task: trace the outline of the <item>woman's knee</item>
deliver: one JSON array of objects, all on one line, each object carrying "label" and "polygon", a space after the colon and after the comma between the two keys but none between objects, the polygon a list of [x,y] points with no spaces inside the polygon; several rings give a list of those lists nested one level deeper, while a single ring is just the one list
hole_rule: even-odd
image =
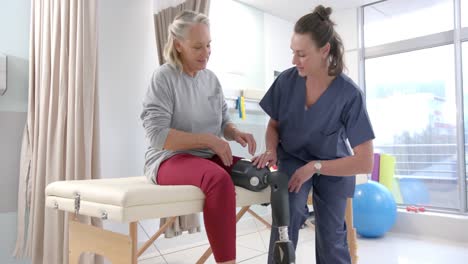
[{"label": "woman's knee", "polygon": [[232,180],[230,175],[227,172],[223,171],[223,173],[218,174],[217,178],[217,182],[216,186],[224,191],[229,192],[232,194],[236,193],[235,192],[235,189],[234,184]]},{"label": "woman's knee", "polygon": [[206,173],[205,177],[207,177],[207,184],[209,185],[206,191],[211,191],[224,192],[228,195],[229,194],[234,194],[235,190],[233,182],[230,176],[225,170],[221,169],[215,169]]}]

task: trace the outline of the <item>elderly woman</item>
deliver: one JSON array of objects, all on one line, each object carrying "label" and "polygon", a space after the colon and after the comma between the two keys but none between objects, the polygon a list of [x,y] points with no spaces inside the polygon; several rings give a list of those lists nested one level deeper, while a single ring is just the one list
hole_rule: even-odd
[{"label": "elderly woman", "polygon": [[234,185],[230,175],[232,166],[241,158],[232,156],[230,146],[222,137],[228,140],[234,140],[243,146],[247,146],[251,154],[255,154],[256,144],[252,135],[239,131],[230,121],[221,86],[215,74],[206,68],[211,51],[210,43],[211,41],[208,17],[187,10],[178,15],[168,29],[169,36],[164,51],[166,63],[157,69],[154,74],[143,103],[144,108],[141,116],[149,144],[146,156],[145,173],[149,180],[158,185],[193,185],[199,187],[204,193],[206,197],[203,214],[208,237],[216,262],[221,263],[235,263],[236,254],[235,243],[236,230]]}]

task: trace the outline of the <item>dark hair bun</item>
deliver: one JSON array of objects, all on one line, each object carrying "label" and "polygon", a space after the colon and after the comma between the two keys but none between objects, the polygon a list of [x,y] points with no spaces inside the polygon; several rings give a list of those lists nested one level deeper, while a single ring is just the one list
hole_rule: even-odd
[{"label": "dark hair bun", "polygon": [[331,19],[329,18],[332,12],[332,8],[330,7],[324,7],[323,5],[319,5],[314,9],[313,13],[316,13],[322,20],[326,21]]}]

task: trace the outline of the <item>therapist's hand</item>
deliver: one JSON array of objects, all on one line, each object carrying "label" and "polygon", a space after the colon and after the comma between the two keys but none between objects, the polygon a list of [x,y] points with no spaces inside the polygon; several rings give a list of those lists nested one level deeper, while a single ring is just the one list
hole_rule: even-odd
[{"label": "therapist's hand", "polygon": [[249,133],[245,133],[240,131],[236,131],[236,132],[233,139],[237,142],[244,147],[248,146],[248,152],[252,155],[254,155],[256,150],[256,142],[253,136]]},{"label": "therapist's hand", "polygon": [[305,182],[312,177],[314,173],[313,171],[314,171],[311,165],[307,164],[306,164],[295,171],[291,178],[289,182],[288,187],[289,192],[294,192],[298,193],[304,182]]},{"label": "therapist's hand", "polygon": [[269,168],[270,167],[276,165],[277,161],[277,154],[275,150],[268,150],[258,156],[255,156],[252,160],[254,166],[257,166],[258,169],[264,168],[268,163]]}]

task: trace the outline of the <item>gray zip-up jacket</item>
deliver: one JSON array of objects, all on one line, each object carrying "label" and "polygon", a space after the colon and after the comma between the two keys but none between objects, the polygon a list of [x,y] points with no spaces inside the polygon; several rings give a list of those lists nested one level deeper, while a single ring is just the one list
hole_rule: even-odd
[{"label": "gray zip-up jacket", "polygon": [[230,121],[227,107],[219,80],[213,72],[207,69],[200,70],[193,78],[169,64],[164,64],[155,71],[143,102],[143,110],[141,117],[149,145],[145,157],[145,164],[144,173],[151,182],[158,183],[156,178],[159,166],[163,161],[179,153],[188,153],[205,158],[210,158],[215,154],[209,149],[196,149],[184,151],[173,151],[163,149],[169,130],[173,129],[193,133],[211,133],[221,138],[225,127]]}]

